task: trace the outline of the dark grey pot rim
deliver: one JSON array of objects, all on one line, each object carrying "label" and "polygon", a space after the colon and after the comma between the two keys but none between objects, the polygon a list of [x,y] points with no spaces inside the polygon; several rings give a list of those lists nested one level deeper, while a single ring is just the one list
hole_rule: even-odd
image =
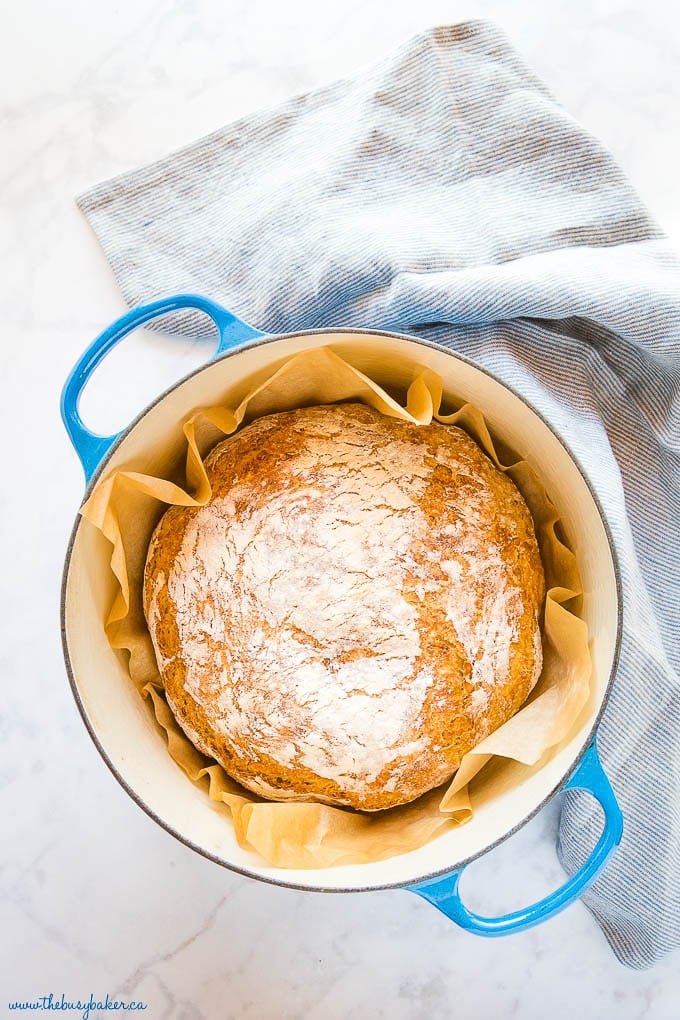
[{"label": "dark grey pot rim", "polygon": [[622,636],[623,608],[621,572],[612,533],[601,503],[585,470],[567,443],[539,410],[528,400],[495,374],[466,356],[433,342],[393,331],[337,327],[325,327],[264,336],[230,350],[188,373],[165,390],[141,411],[119,435],[103,457],[86,487],[81,506],[87,501],[112,456],[135,428],[155,406],[190,379],[245,350],[298,337],[344,334],[382,336],[433,349],[470,366],[493,380],[510,392],[534,413],[558,441],[577,468],[598,511],[607,539],[615,577],[617,597],[617,629],[611,669],[598,711],[579,752],[559,781],[543,799],[505,834],[487,845],[484,849],[444,868],[403,881],[356,886],[324,887],[286,881],[284,868],[281,879],[268,876],[228,862],[195,843],[159,816],[125,780],[107,754],[88,716],[80,695],[70,657],[66,629],[66,590],[73,549],[82,518],[77,514],[67,548],[61,586],[60,615],[63,654],[73,696],[85,726],[102,759],[123,789],[150,818],[181,843],[205,858],[233,872],[268,884],[301,891],[329,893],[349,893],[402,889],[454,873],[506,841],[534,818],[563,787],[576,770],[595,736],[610,696],[619,661]]}]

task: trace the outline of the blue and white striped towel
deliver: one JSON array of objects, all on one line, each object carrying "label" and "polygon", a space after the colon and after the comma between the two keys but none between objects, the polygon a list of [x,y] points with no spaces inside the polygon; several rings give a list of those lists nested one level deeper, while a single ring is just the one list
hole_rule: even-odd
[{"label": "blue and white striped towel", "polygon": [[[561,432],[592,478],[611,525],[621,563],[625,596],[623,649],[616,682],[601,728],[599,747],[627,820],[622,847],[586,899],[622,962],[643,969],[680,944],[680,391],[680,279],[678,259],[607,151],[563,110],[493,25],[474,22],[427,31],[371,70],[225,128],[153,165],[98,186],[79,199],[131,305],[183,289],[205,292],[264,330],[275,332],[334,324],[397,329],[452,347],[487,367],[528,398]],[[600,821],[588,798],[572,793],[565,798],[559,837],[559,856],[569,873],[578,867],[596,839]],[[203,326],[190,318],[180,328],[197,336]]]}]

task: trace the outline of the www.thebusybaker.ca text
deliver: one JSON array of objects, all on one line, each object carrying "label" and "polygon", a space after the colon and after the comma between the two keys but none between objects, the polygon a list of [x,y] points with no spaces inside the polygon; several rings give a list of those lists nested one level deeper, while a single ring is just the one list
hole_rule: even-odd
[{"label": "www.thebusybaker.ca text", "polygon": [[74,1011],[80,1013],[82,1020],[88,1020],[91,1012],[98,1011],[139,1011],[147,1009],[147,1004],[139,1000],[124,1001],[110,998],[107,993],[104,1000],[96,999],[92,993],[87,1000],[68,1000],[63,992],[60,998],[51,993],[31,1001],[20,1001],[8,1002],[9,1010],[28,1011],[44,1010],[63,1011]]}]

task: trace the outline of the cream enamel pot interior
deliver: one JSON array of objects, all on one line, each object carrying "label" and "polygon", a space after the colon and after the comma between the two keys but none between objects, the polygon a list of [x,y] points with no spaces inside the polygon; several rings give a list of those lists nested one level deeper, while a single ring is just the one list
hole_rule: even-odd
[{"label": "cream enamel pot interior", "polygon": [[[445,832],[418,850],[378,863],[311,870],[280,870],[267,865],[259,856],[239,847],[227,821],[171,759],[151,717],[118,656],[109,645],[102,624],[111,600],[110,545],[90,523],[77,516],[65,563],[62,597],[62,628],[65,659],[75,699],[91,737],[116,778],[147,813],[181,841],[217,863],[257,879],[306,890],[354,891],[403,886],[424,897],[463,927],[482,935],[499,935],[536,925],[574,900],[594,881],[620,840],[623,822],[620,810],[597,756],[595,734],[616,668],[621,628],[620,582],[611,537],[594,492],[575,459],[548,424],[525,401],[486,371],[444,348],[392,333],[331,328],[270,337],[259,332],[207,299],[196,295],[179,295],[136,309],[119,319],[87,349],[69,377],[62,395],[62,418],[85,469],[88,495],[100,475],[121,467],[154,474],[182,447],[181,423],[196,406],[233,400],[247,391],[250,378],[303,350],[326,345],[391,391],[406,390],[415,365],[430,367],[443,378],[445,397],[461,402],[469,399],[482,410],[491,429],[536,469],[562,516],[566,537],[578,559],[585,592],[583,612],[589,629],[594,670],[592,695],[577,733],[533,767],[506,765],[514,770],[512,786],[485,783],[475,797],[475,816],[468,824]],[[601,802],[605,818],[602,835],[585,864],[560,890],[527,908],[495,919],[469,913],[460,900],[458,882],[464,866],[508,837],[534,815],[558,790],[584,788]],[[220,338],[214,359],[163,394],[124,431],[113,437],[94,436],[81,422],[77,401],[89,376],[108,351],[128,333],[159,315],[188,308],[204,311],[216,322]]]}]

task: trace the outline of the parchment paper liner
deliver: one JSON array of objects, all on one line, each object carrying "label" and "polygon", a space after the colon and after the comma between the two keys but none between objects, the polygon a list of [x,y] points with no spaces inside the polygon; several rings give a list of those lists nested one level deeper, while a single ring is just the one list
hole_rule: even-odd
[{"label": "parchment paper liner", "polygon": [[[415,370],[404,406],[327,347],[297,353],[266,379],[260,378],[236,407],[198,408],[182,426],[187,444],[185,465],[178,464],[174,477],[163,479],[120,469],[103,477],[80,512],[112,543],[111,567],[119,588],[105,625],[112,647],[129,652],[129,672],[140,693],[146,697],[165,736],[171,756],[193,782],[206,784],[210,799],[228,806],[239,845],[259,853],[271,865],[284,868],[313,868],[373,862],[418,848],[449,826],[467,823],[474,813],[468,785],[494,754],[531,766],[571,734],[588,699],[591,666],[586,625],[579,617],[581,586],[575,557],[560,539],[557,512],[528,462],[502,463],[498,454],[509,457],[500,440],[492,441],[482,413],[470,403],[449,414],[442,413],[442,381],[431,369]],[[537,685],[519,712],[466,756],[448,788],[435,789],[411,804],[370,815],[313,803],[274,803],[262,800],[230,779],[219,765],[196,750],[179,728],[166,702],[142,608],[142,579],[149,538],[167,504],[198,506],[211,497],[202,459],[218,440],[235,431],[241,423],[278,410],[349,400],[361,400],[387,415],[424,425],[434,420],[463,427],[520,489],[533,515],[546,576],[547,593],[543,634],[544,668]]]}]

